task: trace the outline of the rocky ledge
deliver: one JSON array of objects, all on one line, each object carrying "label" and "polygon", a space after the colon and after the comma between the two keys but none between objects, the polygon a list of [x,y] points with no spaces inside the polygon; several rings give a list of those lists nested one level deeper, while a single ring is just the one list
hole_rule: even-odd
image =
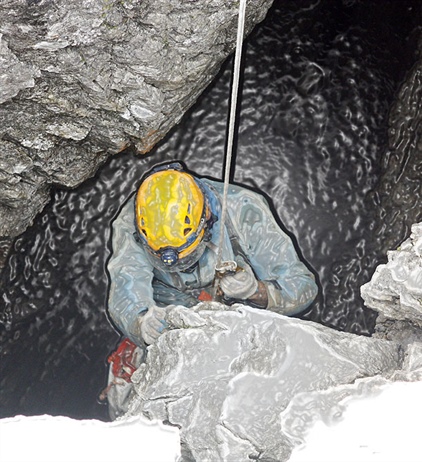
[{"label": "rocky ledge", "polygon": [[378,266],[371,280],[361,288],[361,294],[367,306],[378,311],[380,314],[377,319],[375,336],[382,338],[397,340],[406,345],[414,341],[422,341],[422,223],[412,225],[411,234],[396,250],[392,250],[387,253],[388,263]]},{"label": "rocky ledge", "polygon": [[[94,174],[99,165],[111,155],[132,144],[141,153],[146,153],[177,123],[217,73],[223,60],[233,51],[236,39],[238,1],[214,0],[205,2],[174,0],[107,0],[103,1],[79,0],[9,0],[0,4],[0,238],[17,236],[24,231],[48,200],[51,183],[73,188]],[[255,0],[248,2],[245,30],[248,34],[265,16],[273,0]]]},{"label": "rocky ledge", "polygon": [[[398,343],[339,332],[314,323],[285,317],[270,312],[237,305],[230,308],[212,302],[201,304],[192,309],[177,307],[171,310],[167,319],[171,326],[148,350],[146,362],[131,377],[137,391],[123,420],[139,414],[180,427],[184,461],[246,460],[287,461],[293,448],[303,442],[307,431],[319,419],[334,422],[340,418],[347,401],[352,397],[366,396],[390,380],[403,364],[404,355]],[[406,358],[406,363],[415,363]]]}]

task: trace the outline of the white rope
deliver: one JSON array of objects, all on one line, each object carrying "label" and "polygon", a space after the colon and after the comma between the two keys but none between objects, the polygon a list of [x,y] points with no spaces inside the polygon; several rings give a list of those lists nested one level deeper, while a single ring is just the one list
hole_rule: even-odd
[{"label": "white rope", "polygon": [[244,31],[246,0],[240,0],[238,20],[237,39],[234,66],[234,70],[231,95],[230,116],[229,120],[226,159],[224,181],[224,186],[222,202],[222,210],[220,220],[220,237],[218,247],[216,269],[217,271],[222,268],[222,253],[224,238],[224,232],[227,210],[227,198],[232,158],[234,133],[236,117],[236,110],[237,106],[241,59]]}]

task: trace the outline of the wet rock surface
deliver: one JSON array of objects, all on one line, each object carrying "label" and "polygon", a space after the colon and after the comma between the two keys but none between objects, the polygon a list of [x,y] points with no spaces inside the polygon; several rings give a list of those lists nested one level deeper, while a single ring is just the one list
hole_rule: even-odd
[{"label": "wet rock surface", "polygon": [[348,398],[368,393],[387,380],[401,364],[400,344],[338,332],[314,323],[289,318],[262,310],[257,310],[239,305],[229,308],[213,303],[204,303],[192,309],[177,307],[170,311],[166,319],[171,327],[148,350],[147,360],[132,377],[137,393],[124,419],[137,414],[161,420],[180,427],[186,460],[264,460],[287,461],[294,446],[302,442],[306,432],[316,420],[334,421],[340,417],[344,403]]},{"label": "wet rock surface", "polygon": [[392,250],[387,253],[388,263],[378,266],[371,280],[361,288],[361,293],[366,305],[378,311],[381,315],[377,319],[376,330],[377,336],[400,340],[405,343],[417,340],[422,341],[422,223],[412,225],[410,237],[403,242],[396,250]]},{"label": "wet rock surface", "polygon": [[[23,232],[48,201],[51,184],[74,187],[93,175],[110,154],[116,153],[133,144],[140,153],[147,153],[180,119],[214,77],[223,61],[234,48],[239,3],[220,0],[208,2],[149,0],[140,2],[135,0],[94,2],[88,0],[26,1],[11,0],[0,4],[0,236],[14,237]],[[272,2],[268,0],[257,0],[248,3],[245,31],[250,32],[254,25],[262,20]]]}]

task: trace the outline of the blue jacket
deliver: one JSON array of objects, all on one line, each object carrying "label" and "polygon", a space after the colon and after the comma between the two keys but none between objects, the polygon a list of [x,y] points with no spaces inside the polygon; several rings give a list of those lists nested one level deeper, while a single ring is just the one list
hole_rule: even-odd
[{"label": "blue jacket", "polygon": [[[113,224],[112,246],[113,252],[108,264],[108,270],[110,278],[109,314],[121,332],[136,343],[140,342],[139,315],[153,305],[164,306],[175,304],[191,307],[198,303],[198,296],[202,289],[209,289],[212,285],[214,277],[216,260],[216,248],[219,242],[220,228],[219,219],[212,228],[212,239],[193,272],[182,272],[172,273],[159,270],[152,266],[142,246],[134,237],[134,207],[132,198],[123,208]],[[266,201],[261,195],[239,186],[229,185],[227,208],[228,219],[223,244],[222,261],[239,260],[238,245],[232,245],[231,237],[235,237],[257,278],[265,284],[268,294],[268,309],[284,315],[291,315],[299,313],[309,306],[317,294],[317,288],[313,275],[298,258],[290,238],[280,229],[273,216]],[[201,178],[202,185],[209,191],[214,211],[218,216],[220,209],[220,199],[223,193],[223,183]]]}]

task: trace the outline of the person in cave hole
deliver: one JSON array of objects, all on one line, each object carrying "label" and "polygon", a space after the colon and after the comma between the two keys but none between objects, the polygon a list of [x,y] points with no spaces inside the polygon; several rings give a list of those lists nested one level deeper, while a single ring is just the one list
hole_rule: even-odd
[{"label": "person in cave hole", "polygon": [[[223,183],[190,175],[179,162],[157,166],[145,175],[135,197],[135,204],[130,200],[113,224],[113,253],[108,265],[110,279],[109,314],[121,332],[137,345],[153,343],[164,330],[166,313],[174,305],[191,307],[203,300],[209,300],[213,289],[220,232],[219,220],[223,190]],[[266,309],[285,315],[295,315],[306,309],[315,298],[317,290],[313,275],[298,258],[290,239],[278,226],[264,198],[259,194],[238,186],[229,185],[228,206],[222,252],[222,261],[236,261],[239,270],[223,274],[219,284],[223,302],[229,304],[240,302],[257,308]]]},{"label": "person in cave hole", "polygon": [[[220,242],[220,219],[224,183],[189,174],[181,164],[176,162],[156,166],[144,176],[136,194],[123,208],[113,224],[112,254],[108,264],[110,286],[108,310],[111,318],[126,339],[109,361],[124,371],[122,360],[137,350],[145,352],[146,345],[153,343],[167,329],[166,312],[176,305],[192,308],[201,301],[210,300],[215,287],[217,255]],[[316,297],[317,287],[313,275],[299,259],[290,238],[280,229],[263,196],[240,186],[228,185],[227,212],[221,250],[221,261],[236,262],[236,270],[225,272],[219,278],[219,299],[226,304],[240,303],[286,315],[295,315],[305,310]],[[108,383],[113,383],[119,368],[115,366]],[[138,363],[142,355],[138,353]]]}]

